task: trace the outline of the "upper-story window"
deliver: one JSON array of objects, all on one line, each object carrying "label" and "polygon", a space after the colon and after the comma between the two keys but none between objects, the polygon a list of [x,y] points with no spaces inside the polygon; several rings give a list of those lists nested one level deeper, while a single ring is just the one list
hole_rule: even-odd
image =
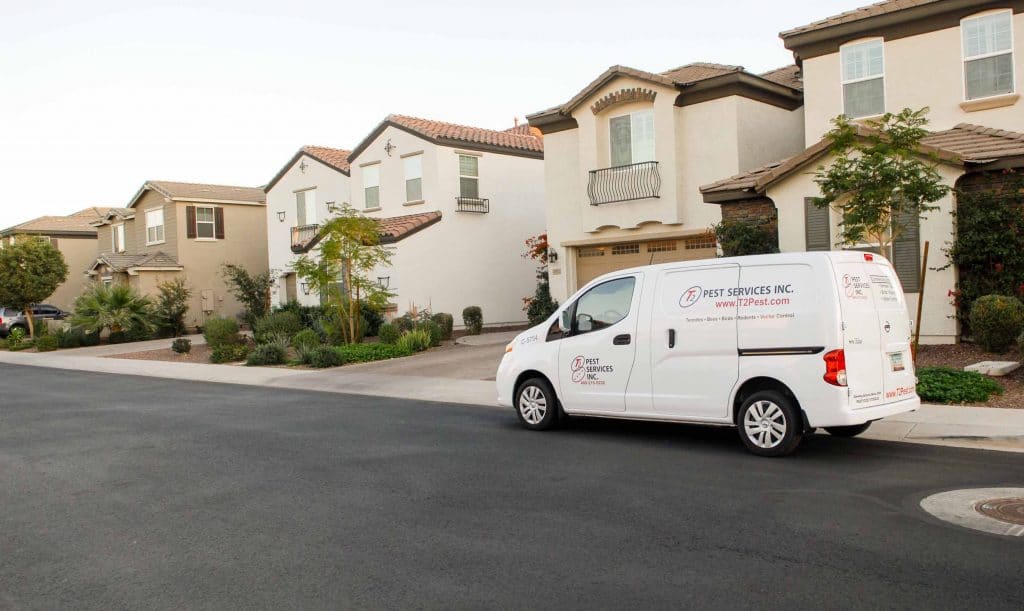
[{"label": "upper-story window", "polygon": [[126,248],[125,239],[125,231],[123,223],[118,225],[112,226],[111,237],[112,235],[112,253],[120,253],[125,252]]},{"label": "upper-story window", "polygon": [[165,242],[164,214],[162,208],[158,208],[145,212],[147,244],[155,244]]},{"label": "upper-story window", "polygon": [[460,193],[461,198],[479,199],[479,158],[471,155],[459,155]]},{"label": "upper-story window", "polygon": [[964,19],[961,23],[963,46],[965,93],[966,100],[982,98],[1014,92],[1012,11],[1007,10]]},{"label": "upper-story window", "polygon": [[404,158],[403,162],[405,178],[406,202],[413,202],[423,200],[422,187],[422,154],[416,154]]},{"label": "upper-story window", "polygon": [[215,209],[212,207],[196,207],[196,237],[200,239],[215,239]]},{"label": "upper-story window", "polygon": [[841,49],[842,78],[844,114],[851,118],[855,118],[879,115],[885,113],[884,86],[884,60],[883,41],[879,39],[845,45]]},{"label": "upper-story window", "polygon": [[364,209],[375,209],[380,207],[380,169],[379,165],[363,167],[364,198]]},{"label": "upper-story window", "polygon": [[310,189],[302,191],[295,192],[296,200],[296,220],[297,226],[303,226],[316,223],[316,189]]},{"label": "upper-story window", "polygon": [[628,165],[655,160],[655,141],[653,108],[628,114],[609,118],[610,147],[610,162],[613,167]]}]

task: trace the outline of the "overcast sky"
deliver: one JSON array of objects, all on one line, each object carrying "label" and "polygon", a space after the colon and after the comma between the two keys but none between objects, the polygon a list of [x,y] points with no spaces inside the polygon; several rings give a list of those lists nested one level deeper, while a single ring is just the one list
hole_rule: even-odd
[{"label": "overcast sky", "polygon": [[352,148],[389,112],[499,129],[512,126],[514,118],[566,101],[607,67],[617,63],[656,72],[697,60],[740,65],[757,73],[792,62],[776,33],[866,3],[858,0],[776,1],[753,0],[708,2],[633,0],[629,2],[533,0],[510,2],[428,0],[367,2],[280,0],[80,1],[0,0],[0,172],[4,195],[0,202],[0,228],[45,214],[64,214],[92,205],[124,206],[147,178],[257,186],[267,182],[302,144]]}]

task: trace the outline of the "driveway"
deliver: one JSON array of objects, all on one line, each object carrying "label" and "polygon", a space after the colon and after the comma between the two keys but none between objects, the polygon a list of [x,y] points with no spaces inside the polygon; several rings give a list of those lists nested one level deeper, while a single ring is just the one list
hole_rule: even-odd
[{"label": "driveway", "polygon": [[792,459],[770,460],[749,456],[732,431],[671,425],[583,421],[564,431],[536,434],[520,429],[510,411],[393,399],[0,365],[4,399],[0,411],[0,608],[596,608],[635,607],[1024,608],[1022,541],[963,529],[933,519],[917,507],[924,495],[960,487],[1022,485],[1020,455],[815,436]]}]

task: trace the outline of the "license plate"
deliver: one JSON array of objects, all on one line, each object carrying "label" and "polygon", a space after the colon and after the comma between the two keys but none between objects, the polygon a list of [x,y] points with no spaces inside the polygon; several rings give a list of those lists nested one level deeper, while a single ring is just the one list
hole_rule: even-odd
[{"label": "license plate", "polygon": [[890,362],[891,362],[892,371],[897,372],[904,371],[905,369],[903,356],[903,352],[898,352],[894,353],[889,353]]}]

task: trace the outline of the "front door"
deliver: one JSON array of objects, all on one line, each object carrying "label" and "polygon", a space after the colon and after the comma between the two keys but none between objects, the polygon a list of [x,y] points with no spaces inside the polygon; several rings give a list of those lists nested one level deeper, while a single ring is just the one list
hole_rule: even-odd
[{"label": "front door", "polygon": [[567,308],[565,317],[570,327],[569,335],[559,341],[559,390],[563,404],[569,411],[600,412],[622,412],[625,408],[625,393],[636,354],[636,334],[642,279],[641,273],[605,281],[592,287]]}]

